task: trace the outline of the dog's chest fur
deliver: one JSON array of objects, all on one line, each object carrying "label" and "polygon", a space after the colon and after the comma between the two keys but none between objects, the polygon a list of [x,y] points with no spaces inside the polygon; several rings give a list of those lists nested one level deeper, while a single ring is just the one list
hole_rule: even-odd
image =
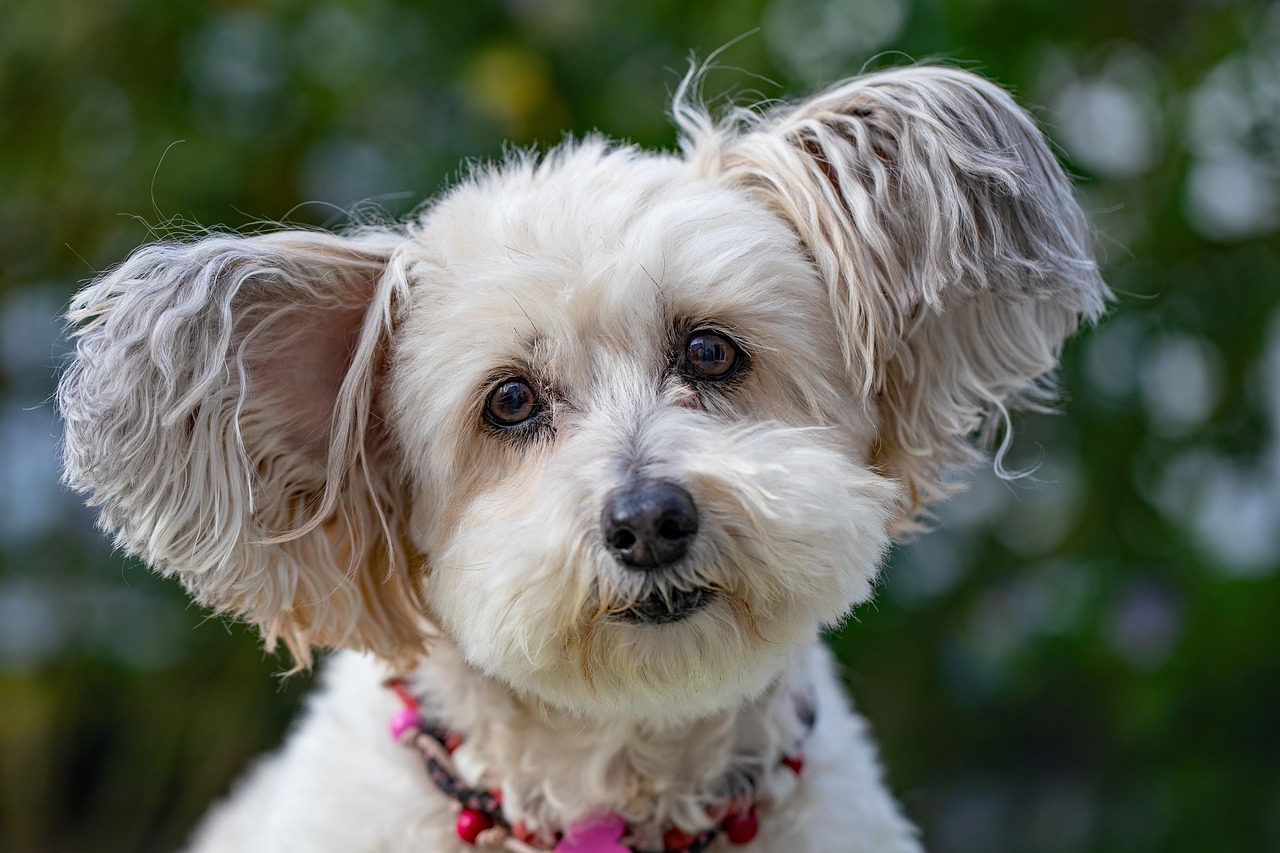
[{"label": "dog's chest fur", "polygon": [[[460,842],[453,828],[454,810],[429,779],[417,753],[390,738],[386,724],[399,705],[383,684],[389,670],[369,657],[345,654],[330,660],[323,672],[324,688],[312,697],[308,711],[283,750],[262,760],[226,803],[211,813],[193,841],[192,851],[427,851],[451,853],[478,849]],[[713,779],[728,770],[742,752],[773,752],[800,732],[788,690],[778,689],[724,717],[665,733],[641,732],[632,724],[604,727],[560,717],[541,718],[513,705],[510,698],[446,650],[423,664],[410,683],[430,679],[436,697],[448,695],[449,714],[481,750],[491,776],[502,780],[505,804],[511,812],[559,826],[590,809],[650,811],[655,816],[677,816],[698,796],[697,780]],[[735,848],[722,839],[711,849],[763,853],[890,853],[920,849],[913,832],[886,789],[863,720],[851,712],[834,675],[830,654],[818,645],[799,654],[792,676],[812,688],[817,722],[804,739],[805,767],[795,784],[779,786],[784,796],[761,807],[759,836],[750,844]]]}]

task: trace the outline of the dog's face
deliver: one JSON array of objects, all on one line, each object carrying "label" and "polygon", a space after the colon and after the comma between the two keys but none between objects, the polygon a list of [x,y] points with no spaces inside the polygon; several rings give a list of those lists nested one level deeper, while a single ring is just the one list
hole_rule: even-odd
[{"label": "dog's face", "polygon": [[739,193],[698,178],[684,161],[588,143],[539,166],[519,163],[453,191],[414,231],[407,253],[410,284],[406,317],[393,345],[389,419],[412,479],[411,537],[432,564],[424,589],[430,610],[471,661],[524,690],[566,707],[623,713],[704,712],[764,687],[794,650],[868,596],[898,505],[899,485],[867,467],[875,431],[871,411],[851,388],[823,286],[786,224]]},{"label": "dog's face", "polygon": [[943,491],[937,472],[970,454],[965,438],[1040,396],[1063,339],[1105,301],[1082,214],[1036,127],[997,86],[954,69],[910,69],[852,80],[793,109],[716,124],[678,93],[682,152],[662,155],[593,140],[475,172],[407,226],[336,236],[296,231],[148,246],[82,292],[73,306],[78,355],[61,382],[68,480],[103,508],[101,522],[122,546],[182,579],[199,601],[246,617],[305,659],[311,644],[368,648],[398,662],[412,661],[442,632],[475,665],[523,693],[581,713],[681,717],[731,705],[764,688],[798,647],[867,597],[892,532]]}]

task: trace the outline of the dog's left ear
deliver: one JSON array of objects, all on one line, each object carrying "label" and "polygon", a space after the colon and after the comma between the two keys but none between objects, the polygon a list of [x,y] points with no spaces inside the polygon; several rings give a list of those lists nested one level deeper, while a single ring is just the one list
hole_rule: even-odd
[{"label": "dog's left ear", "polygon": [[947,67],[914,67],[855,78],[799,104],[762,114],[741,110],[717,124],[687,98],[688,79],[673,107],[686,157],[699,171],[717,182],[745,189],[782,217],[795,232],[827,287],[851,378],[878,407],[881,420],[879,459],[910,486],[914,509],[947,493],[939,474],[948,465],[969,461],[975,453],[966,439],[976,432],[988,439],[1014,406],[1033,406],[1050,396],[1044,377],[1055,367],[1062,343],[1082,318],[1096,319],[1109,297],[1094,260],[1090,228],[1064,173],[1032,118],[1001,87],[971,73]]}]

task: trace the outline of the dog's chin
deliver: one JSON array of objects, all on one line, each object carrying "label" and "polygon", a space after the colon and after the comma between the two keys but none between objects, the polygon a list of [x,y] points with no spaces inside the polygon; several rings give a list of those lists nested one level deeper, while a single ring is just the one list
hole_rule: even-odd
[{"label": "dog's chin", "polygon": [[[728,591],[700,587],[682,591],[669,589],[649,594],[624,608],[598,617],[562,647],[562,656],[554,664],[534,671],[505,670],[502,674],[519,691],[575,715],[603,719],[631,719],[657,725],[679,725],[735,707],[764,691],[780,675],[800,637],[787,637],[793,642],[771,643],[759,635],[758,627],[745,623],[744,609]],[[817,638],[816,625],[804,636],[803,641]]]}]

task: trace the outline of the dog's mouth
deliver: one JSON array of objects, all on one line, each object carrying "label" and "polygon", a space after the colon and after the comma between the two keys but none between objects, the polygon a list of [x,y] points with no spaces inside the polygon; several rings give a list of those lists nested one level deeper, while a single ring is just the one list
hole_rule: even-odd
[{"label": "dog's mouth", "polygon": [[616,618],[621,621],[636,624],[649,624],[658,625],[679,622],[702,610],[714,600],[716,594],[712,589],[696,588],[691,590],[670,589],[666,590],[654,590],[649,595],[616,614]]}]

